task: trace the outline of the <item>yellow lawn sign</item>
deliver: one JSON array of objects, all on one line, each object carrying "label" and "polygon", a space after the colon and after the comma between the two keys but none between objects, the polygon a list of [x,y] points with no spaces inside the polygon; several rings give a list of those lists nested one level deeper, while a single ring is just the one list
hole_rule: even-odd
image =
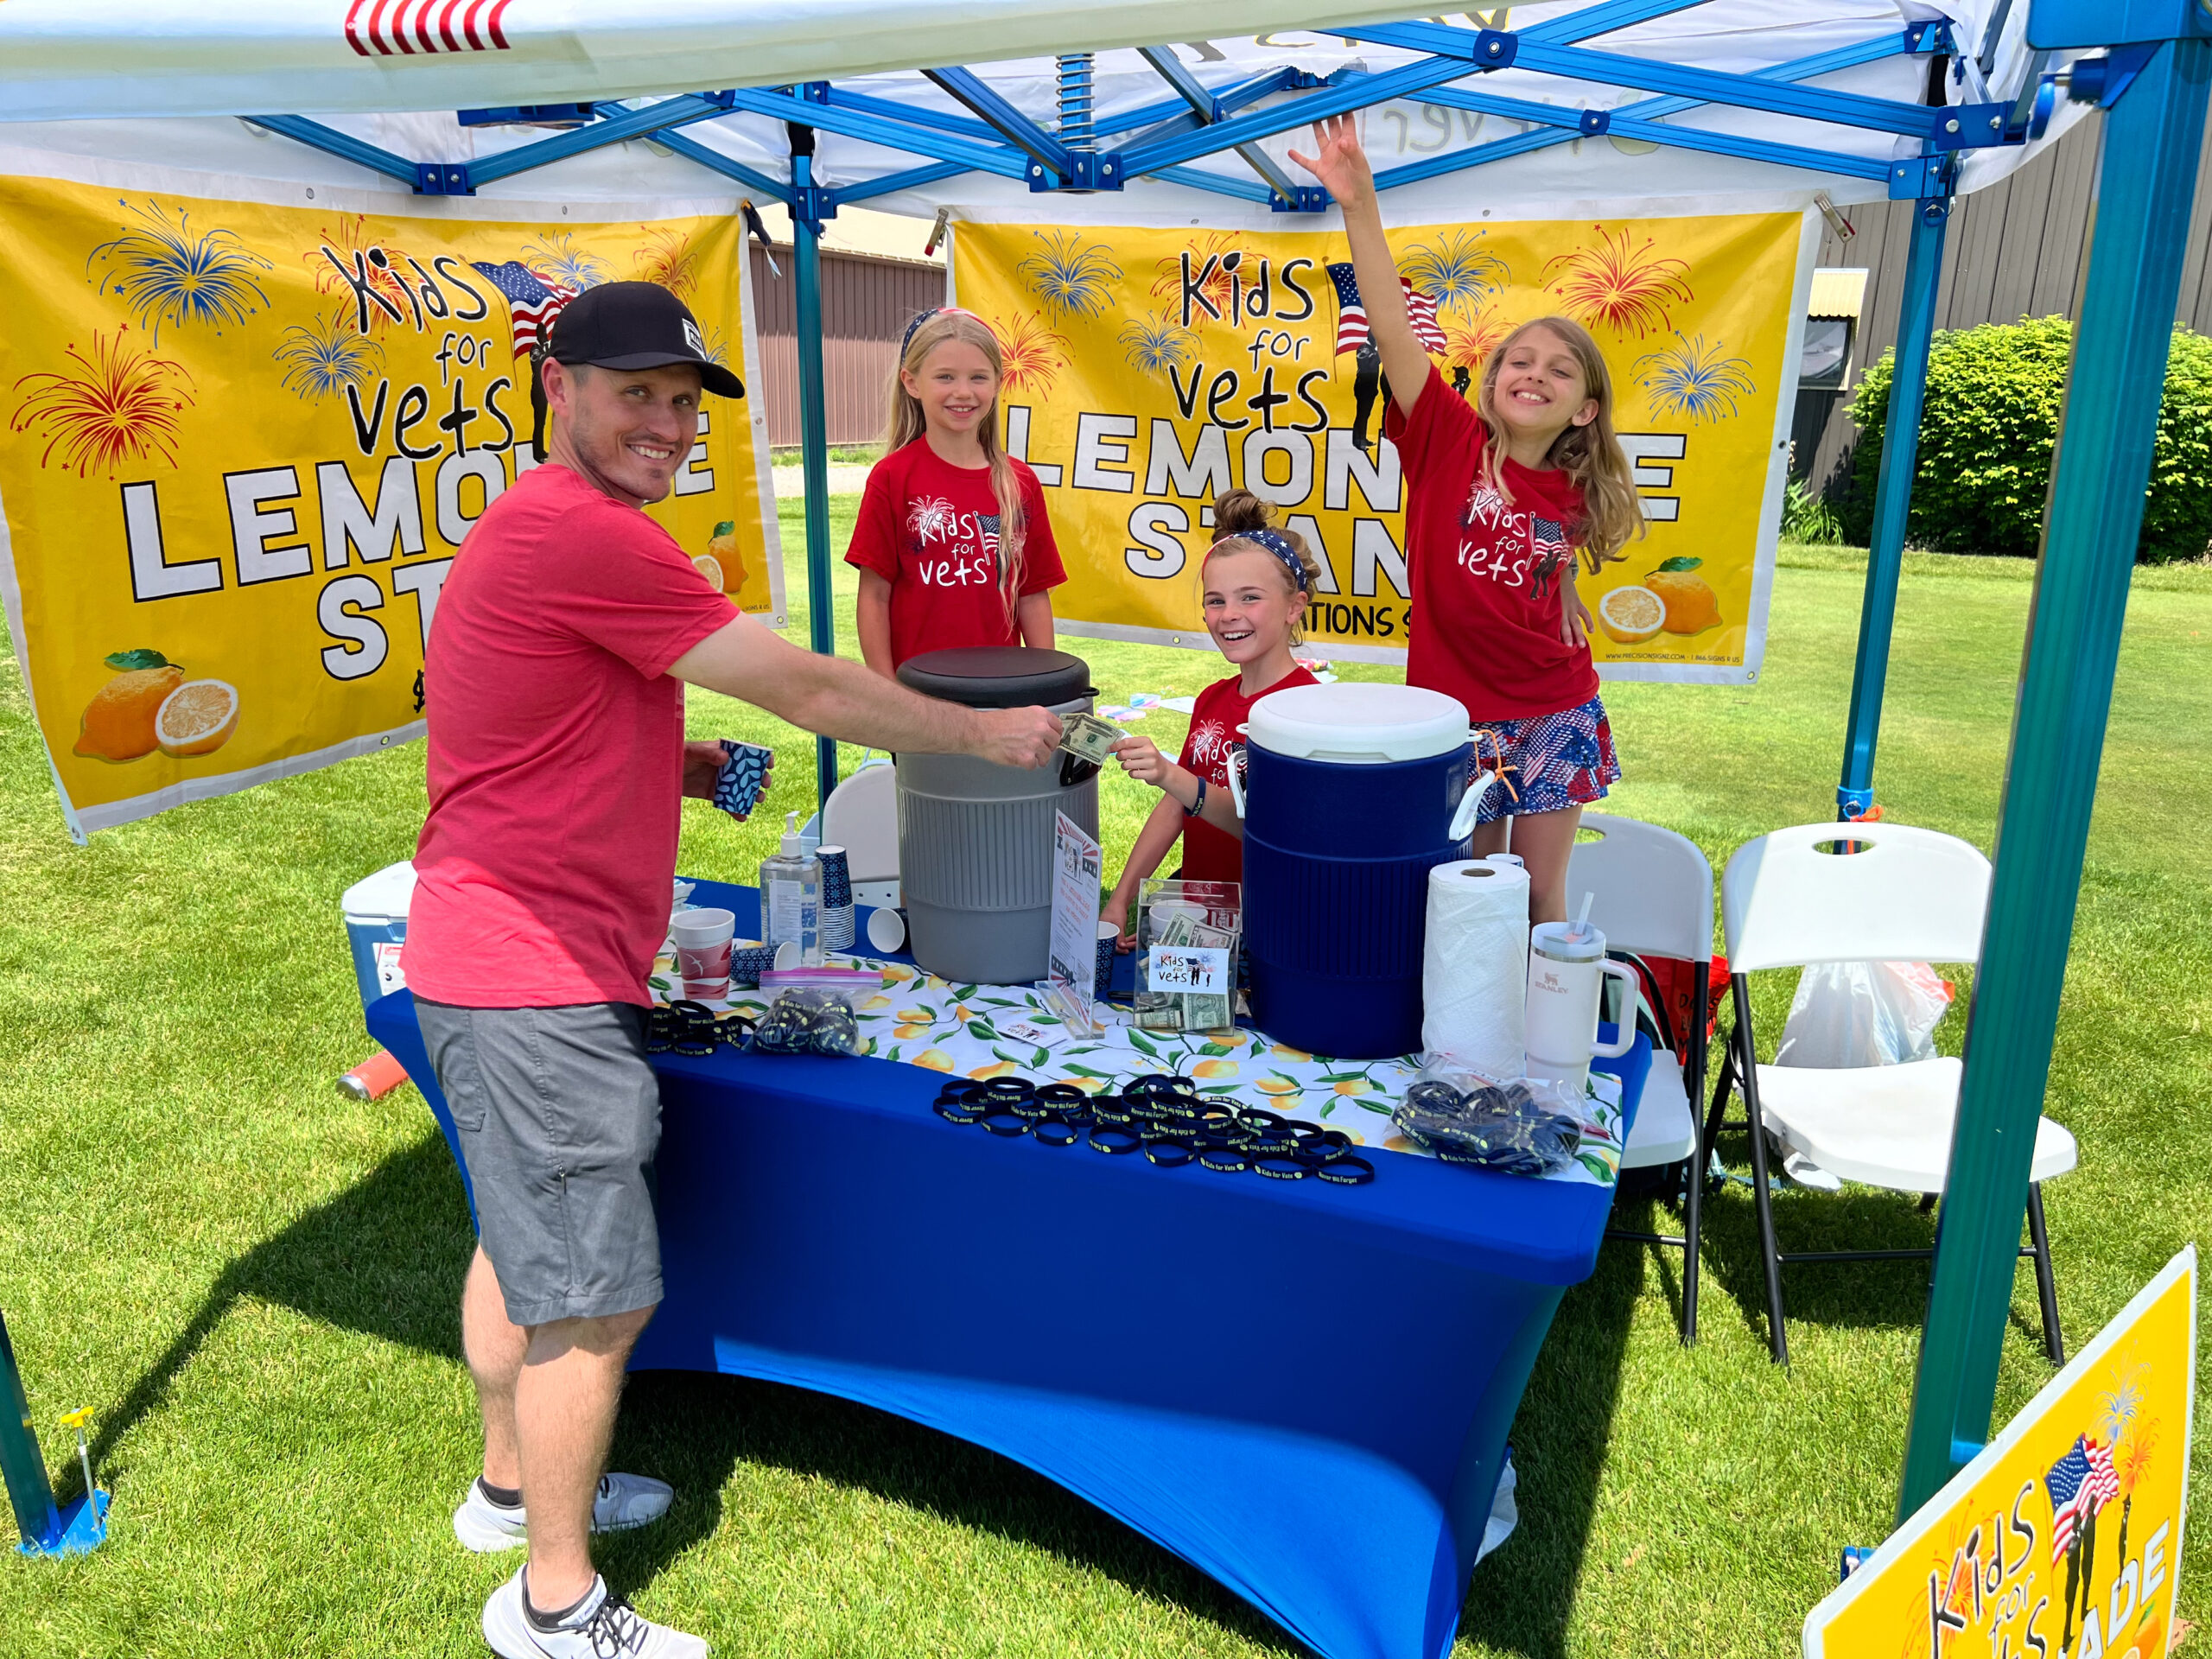
[{"label": "yellow lawn sign", "polygon": [[1803,1629],[1805,1659],[2165,1659],[2177,1601],[2195,1393],[2196,1256],[2193,1244],[2180,1254],[1976,1457],[1811,1612]]}]

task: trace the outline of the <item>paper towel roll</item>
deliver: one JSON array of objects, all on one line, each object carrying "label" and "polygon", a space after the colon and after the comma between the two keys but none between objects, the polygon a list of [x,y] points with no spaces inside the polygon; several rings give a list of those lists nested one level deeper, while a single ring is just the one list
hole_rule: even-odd
[{"label": "paper towel roll", "polygon": [[1423,980],[1423,1047],[1495,1077],[1518,1078],[1525,1071],[1525,1003],[1528,970],[1529,884],[1526,873],[1516,860],[1503,855],[1484,861],[1457,861],[1432,868],[1428,884]]}]

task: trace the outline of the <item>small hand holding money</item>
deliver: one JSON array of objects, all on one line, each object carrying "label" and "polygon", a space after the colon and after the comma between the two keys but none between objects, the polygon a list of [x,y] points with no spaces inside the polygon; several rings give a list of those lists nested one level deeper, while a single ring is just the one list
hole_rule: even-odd
[{"label": "small hand holding money", "polygon": [[1092,715],[1077,712],[1063,716],[1063,734],[1058,747],[1080,760],[1102,766],[1124,735],[1120,727]]},{"label": "small hand holding money", "polygon": [[1128,774],[1140,782],[1165,790],[1171,777],[1180,769],[1159,749],[1150,739],[1136,734],[1121,734],[1110,751]]}]

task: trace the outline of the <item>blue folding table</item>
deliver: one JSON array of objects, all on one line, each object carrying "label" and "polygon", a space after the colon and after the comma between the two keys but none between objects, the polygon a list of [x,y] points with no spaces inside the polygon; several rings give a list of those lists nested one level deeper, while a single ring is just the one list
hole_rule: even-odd
[{"label": "blue folding table", "polygon": [[[664,1103],[658,1201],[666,1298],[636,1351],[632,1366],[731,1373],[820,1390],[909,1418],[1014,1459],[1099,1506],[1230,1587],[1327,1659],[1437,1659],[1449,1651],[1523,1387],[1565,1289],[1592,1273],[1613,1194],[1608,1186],[1523,1179],[1380,1152],[1374,1184],[1357,1188],[1220,1173],[994,1136],[935,1116],[938,1073],[890,1061],[739,1055],[723,1048],[709,1058],[656,1057]],[[454,1127],[430,1074],[408,993],[374,1003],[368,1027],[420,1084],[450,1146]],[[715,889],[747,931],[750,889]]]}]

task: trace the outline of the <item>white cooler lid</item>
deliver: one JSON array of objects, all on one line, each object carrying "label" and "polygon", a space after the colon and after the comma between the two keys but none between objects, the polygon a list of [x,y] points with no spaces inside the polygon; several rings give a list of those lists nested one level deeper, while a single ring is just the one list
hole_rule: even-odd
[{"label": "white cooler lid", "polygon": [[367,921],[406,918],[416,879],[414,868],[410,861],[404,861],[389,866],[354,884],[344,893],[341,902],[345,919]]},{"label": "white cooler lid", "polygon": [[1248,741],[1280,755],[1319,761],[1359,764],[1389,764],[1448,754],[1469,741],[1470,720],[1463,703],[1447,695],[1429,690],[1390,683],[1340,682],[1294,687],[1267,694],[1253,704],[1245,729]]}]

